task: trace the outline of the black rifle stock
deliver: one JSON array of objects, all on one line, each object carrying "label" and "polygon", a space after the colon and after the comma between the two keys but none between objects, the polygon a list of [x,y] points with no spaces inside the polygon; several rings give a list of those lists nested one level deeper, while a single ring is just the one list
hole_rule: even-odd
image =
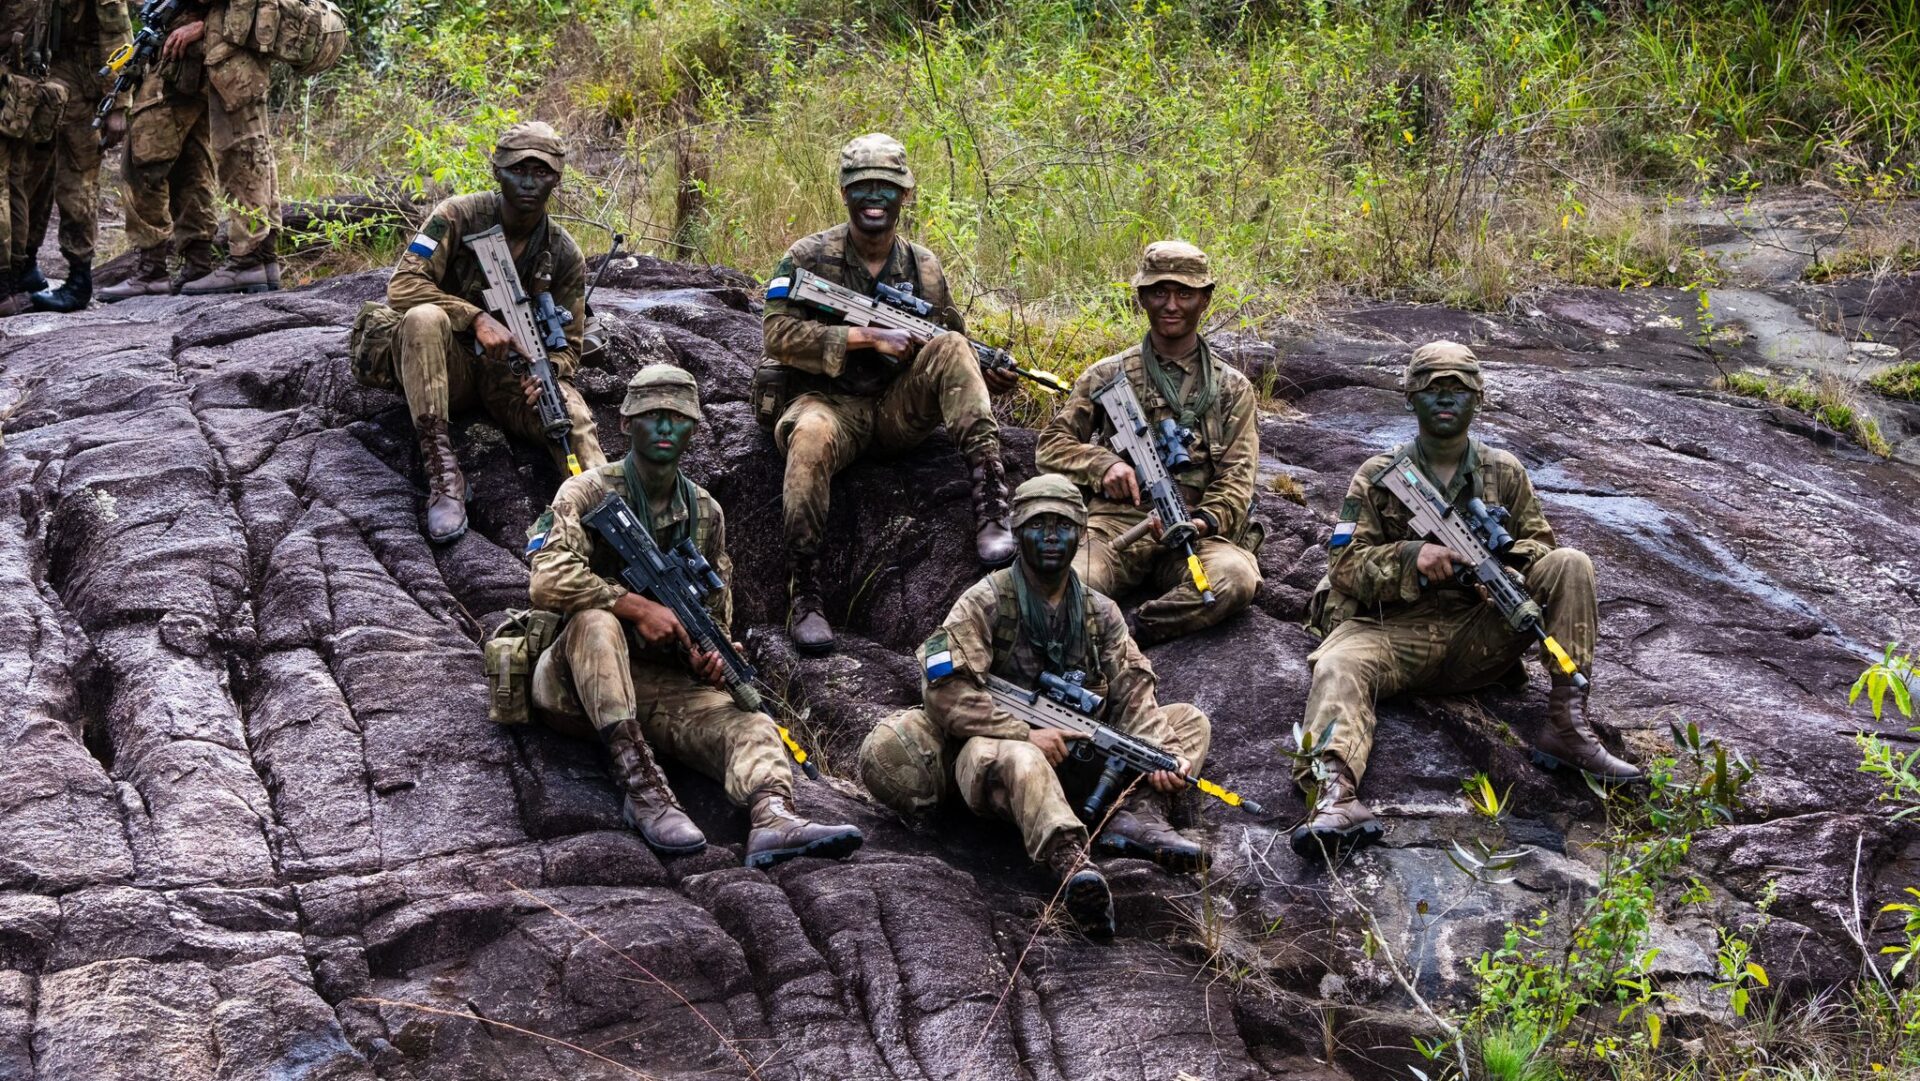
[{"label": "black rifle stock", "polygon": [[92,125],[96,129],[101,128],[117,97],[135,86],[157,57],[179,12],[180,0],[149,0],[140,7],[138,14],[141,27],[130,42],[117,48],[98,72],[99,77],[116,76],[114,83],[97,107]]},{"label": "black rifle stock", "polygon": [[1194,545],[1196,538],[1184,499],[1169,470],[1189,463],[1186,447],[1194,435],[1166,418],[1157,427],[1150,424],[1123,370],[1093,395],[1115,428],[1112,442],[1114,451],[1127,459],[1134,470],[1141,489],[1154,507],[1148,518],[1114,540],[1115,548],[1126,548],[1144,535],[1156,519],[1162,526],[1160,544],[1184,551],[1190,577],[1205,606],[1212,606],[1216,600]]},{"label": "black rifle stock", "polygon": [[[1105,702],[1078,683],[1048,672],[1041,674],[1039,690],[1028,690],[990,673],[987,678],[988,690],[998,707],[1035,729],[1055,729],[1078,734],[1086,738],[1070,742],[1074,756],[1083,760],[1104,755],[1102,771],[1094,790],[1081,808],[1088,819],[1097,821],[1105,804],[1130,775],[1145,775],[1160,771],[1181,772],[1178,759],[1160,748],[1101,723],[1096,716]],[[1185,781],[1202,792],[1254,815],[1263,812],[1259,804],[1206,779],[1181,773]]]},{"label": "black rifle stock", "polygon": [[[932,319],[935,314],[931,303],[914,295],[909,288],[876,284],[876,295],[870,298],[798,267],[790,277],[778,277],[768,284],[767,299],[785,299],[801,302],[837,318],[849,325],[901,330],[922,341],[930,341],[947,330]],[[993,347],[969,338],[982,371],[1008,371],[1029,380],[1051,392],[1063,392],[1070,389],[1050,372],[1018,365],[1008,349]]]},{"label": "black rifle stock", "polygon": [[[572,313],[557,308],[549,292],[543,290],[531,298],[522,286],[503,227],[497,224],[487,230],[462,237],[479,261],[487,283],[483,292],[483,306],[506,327],[512,339],[512,370],[535,381],[540,389],[535,409],[543,434],[561,446],[570,474],[577,475],[582,471],[570,444],[571,420],[549,354],[549,349],[564,349],[567,344],[564,328],[572,319]],[[482,352],[476,341],[475,352]]]},{"label": "black rifle stock", "polygon": [[[670,609],[700,652],[717,654],[722,662],[724,683],[738,707],[751,713],[763,710],[755,669],[741,656],[705,606],[705,599],[726,584],[688,538],[670,551],[662,549],[622,496],[612,492],[582,519],[610,546],[622,563],[621,580],[631,591],[647,594]],[[775,722],[775,727],[786,747],[810,778],[819,779],[818,770],[792,736],[789,729]]]},{"label": "black rifle stock", "polygon": [[1535,635],[1557,668],[1583,690],[1589,683],[1562,646],[1545,628],[1542,609],[1509,576],[1499,558],[1515,544],[1504,524],[1505,511],[1490,508],[1477,497],[1469,501],[1470,518],[1451,505],[1421,472],[1408,453],[1402,453],[1391,462],[1378,481],[1411,512],[1413,530],[1429,541],[1446,547],[1471,563],[1457,571],[1456,582],[1469,587],[1480,587],[1516,633]]}]

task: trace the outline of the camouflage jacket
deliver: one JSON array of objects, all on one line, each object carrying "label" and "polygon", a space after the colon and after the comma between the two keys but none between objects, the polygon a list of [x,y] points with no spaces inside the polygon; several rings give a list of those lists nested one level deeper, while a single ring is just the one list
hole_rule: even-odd
[{"label": "camouflage jacket", "polygon": [[[568,478],[558,490],[551,505],[529,531],[527,549],[531,565],[529,592],[532,606],[568,614],[588,609],[608,609],[630,590],[619,581],[620,563],[610,550],[598,543],[598,533],[582,519],[610,493],[619,492],[638,512],[645,497],[635,482],[630,483],[626,460],[622,459]],[[732,610],[732,566],[726,550],[724,520],[720,506],[703,487],[691,485],[696,504],[690,508],[677,498],[664,512],[654,508],[653,534],[660,547],[670,548],[687,536],[728,586],[708,596],[706,606],[721,629],[730,633]]]},{"label": "camouflage jacket", "polygon": [[[1424,541],[1411,533],[1411,514],[1391,492],[1374,481],[1400,453],[1398,449],[1367,459],[1353,477],[1329,542],[1329,571],[1318,587],[1309,614],[1309,627],[1324,634],[1348,617],[1363,611],[1384,614],[1430,597],[1437,605],[1463,607],[1480,603],[1479,597],[1463,589],[1422,590],[1415,562]],[[1513,454],[1472,440],[1450,484],[1435,485],[1450,504],[1465,510],[1466,501],[1476,497],[1509,510],[1508,528],[1516,542],[1505,561],[1524,574],[1538,558],[1556,547],[1553,533],[1540,508],[1524,466]],[[1415,442],[1406,446],[1421,472],[1434,479]]]},{"label": "camouflage jacket", "polygon": [[[60,60],[71,60],[93,77],[115,49],[132,39],[128,0],[8,0],[0,6],[0,70],[31,75],[36,66]],[[91,95],[92,87],[75,87],[75,94]]]},{"label": "camouflage jacket", "polygon": [[[1035,688],[1044,666],[1042,658],[1024,634],[1010,576],[1020,572],[1017,565],[992,572],[969,589],[956,601],[940,628],[919,649],[926,715],[947,735],[958,739],[977,736],[1025,740],[1030,730],[1027,724],[996,708],[984,682],[989,672],[1025,688]],[[1106,723],[1167,748],[1172,732],[1160,717],[1155,696],[1156,679],[1150,663],[1132,639],[1117,603],[1089,588],[1084,591],[1087,630],[1086,687],[1107,698]],[[951,673],[944,673],[942,654],[950,654]]]},{"label": "camouflage jacket", "polygon": [[[480,313],[485,281],[481,267],[461,239],[501,223],[499,193],[483,192],[449,198],[439,204],[401,257],[387,287],[387,303],[400,313],[423,304],[435,304],[447,313],[456,332],[467,333]],[[560,377],[569,377],[576,367],[584,324],[585,261],[576,243],[559,223],[549,218],[535,232],[515,261],[522,283],[530,287],[535,263],[542,251],[552,252],[552,295],[556,306],[573,314],[566,330],[568,348],[549,355]]]},{"label": "camouflage jacket", "polygon": [[[1193,513],[1211,520],[1218,535],[1237,542],[1245,535],[1257,477],[1259,450],[1255,391],[1244,373],[1212,355],[1217,391],[1214,401],[1194,429],[1195,441],[1188,449],[1192,464],[1174,475]],[[1065,405],[1037,437],[1036,462],[1041,471],[1061,474],[1093,493],[1090,506],[1094,512],[1143,518],[1149,510],[1109,499],[1102,492],[1102,477],[1121,457],[1108,446],[1114,428],[1093,396],[1123,370],[1150,423],[1176,418],[1176,413],[1154,385],[1142,364],[1140,345],[1093,363],[1077,380]],[[1161,359],[1175,380],[1190,374],[1195,357]]]},{"label": "camouflage jacket", "polygon": [[[891,382],[897,370],[873,350],[847,351],[847,327],[800,303],[781,299],[767,301],[763,318],[765,365],[781,365],[817,379],[800,379],[796,394],[818,389],[837,394],[865,396],[876,394]],[[794,242],[776,266],[773,277],[789,276],[796,267],[871,297],[876,282],[893,286],[912,284],[914,294],[931,303],[940,314],[938,322],[952,331],[965,332],[964,320],[955,306],[939,258],[921,245],[897,237],[889,259],[877,277],[869,273],[863,259],[850,247],[850,226],[844,223]]]}]

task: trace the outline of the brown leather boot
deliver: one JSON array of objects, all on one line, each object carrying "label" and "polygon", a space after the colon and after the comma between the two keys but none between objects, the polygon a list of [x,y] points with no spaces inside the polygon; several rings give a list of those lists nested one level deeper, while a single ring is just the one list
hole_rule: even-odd
[{"label": "brown leather boot", "polygon": [[1062,884],[1060,895],[1068,913],[1082,932],[1092,937],[1109,938],[1115,934],[1115,914],[1110,888],[1103,874],[1091,863],[1086,845],[1080,838],[1069,834],[1058,837],[1046,854],[1045,862],[1057,882]]},{"label": "brown leather boot", "polygon": [[470,491],[452,447],[446,418],[427,416],[414,418],[428,485],[428,494],[425,517],[428,539],[435,543],[449,543],[463,536],[468,525],[465,507]]},{"label": "brown leather boot", "polygon": [[1328,765],[1330,776],[1323,782],[1317,799],[1306,821],[1292,831],[1289,842],[1296,854],[1304,860],[1333,860],[1346,850],[1358,848],[1377,840],[1383,835],[1383,827],[1370,808],[1357,798],[1357,784],[1348,765],[1335,755],[1322,755],[1321,761]]},{"label": "brown leather boot", "polygon": [[1177,832],[1169,823],[1166,812],[1167,797],[1157,791],[1136,795],[1112,815],[1096,839],[1096,846],[1119,855],[1148,859],[1172,871],[1197,872],[1207,869],[1211,861],[1205,849]]},{"label": "brown leather boot", "polygon": [[[1643,774],[1635,766],[1614,756],[1598,741],[1586,720],[1587,693],[1576,689],[1571,682],[1555,677],[1550,690],[1546,724],[1537,741],[1532,756],[1534,762],[1550,770],[1570,766],[1597,780],[1608,783],[1624,783],[1642,780]],[[1578,698],[1580,718],[1575,719],[1573,706]]]},{"label": "brown leather boot", "polygon": [[180,294],[189,296],[236,293],[261,293],[280,289],[277,264],[251,262],[243,264],[230,261],[225,265],[204,275],[183,282]]},{"label": "brown leather boot", "polygon": [[14,274],[8,271],[0,271],[0,317],[7,317],[27,311],[31,308],[30,294],[21,290]]},{"label": "brown leather boot", "polygon": [[181,250],[181,265],[170,281],[170,293],[179,294],[186,283],[204,277],[212,272],[219,264],[218,252],[210,240],[188,241]]},{"label": "brown leather boot", "polygon": [[1011,503],[1004,467],[997,442],[992,447],[969,456],[972,506],[976,522],[976,552],[982,566],[999,567],[1011,563],[1017,553],[1017,546],[1011,530]]},{"label": "brown leather boot", "polygon": [[95,295],[104,303],[112,303],[136,297],[154,295],[167,295],[172,291],[167,262],[167,246],[162,244],[139,251],[132,274],[119,282],[99,289]]},{"label": "brown leather boot", "polygon": [[789,636],[796,650],[805,655],[816,656],[829,654],[835,649],[835,637],[824,611],[824,605],[818,582],[818,556],[810,554],[789,553],[791,604],[789,616]]},{"label": "brown leather boot", "polygon": [[858,849],[864,841],[864,834],[856,826],[815,823],[792,812],[791,795],[762,789],[753,796],[750,809],[751,828],[746,847],[745,866],[763,869],[795,857],[844,858]]},{"label": "brown leather boot", "polygon": [[637,721],[628,720],[615,725],[603,734],[612,755],[615,775],[624,788],[623,817],[627,824],[639,832],[648,846],[661,855],[680,855],[698,852],[705,847],[706,838],[681,808],[653,757],[650,747],[639,733]]}]

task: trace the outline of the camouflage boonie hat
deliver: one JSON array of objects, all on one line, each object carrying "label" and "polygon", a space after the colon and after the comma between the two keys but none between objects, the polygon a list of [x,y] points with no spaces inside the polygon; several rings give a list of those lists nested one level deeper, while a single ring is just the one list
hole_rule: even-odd
[{"label": "camouflage boonie hat", "polygon": [[1196,289],[1208,288],[1214,285],[1207,254],[1196,246],[1182,241],[1159,241],[1148,245],[1144,252],[1138,269],[1131,282],[1135,289],[1143,288],[1165,281],[1171,281]]},{"label": "camouflage boonie hat", "polygon": [[1402,385],[1404,393],[1410,394],[1423,389],[1443,374],[1458,377],[1467,387],[1477,392],[1484,389],[1480,367],[1474,354],[1468,347],[1451,341],[1441,340],[1429,343],[1414,351],[1403,374]]},{"label": "camouflage boonie hat", "polygon": [[696,381],[690,372],[670,364],[653,364],[640,369],[628,382],[626,395],[620,410],[621,416],[633,416],[654,410],[667,410],[698,420],[702,419]]},{"label": "camouflage boonie hat", "polygon": [[838,174],[840,188],[844,189],[859,180],[876,179],[893,183],[910,192],[915,186],[915,178],[907,164],[905,148],[895,138],[883,133],[871,133],[854,138],[841,149]]},{"label": "camouflage boonie hat", "polygon": [[1012,525],[1016,527],[1031,518],[1044,514],[1058,514],[1083,527],[1087,520],[1087,510],[1079,488],[1063,476],[1056,474],[1042,474],[1022,483],[1015,491],[1012,502]]},{"label": "camouflage boonie hat", "polygon": [[545,122],[531,121],[515,124],[507,129],[497,141],[492,160],[495,167],[506,168],[530,158],[542,161],[557,172],[562,172],[567,151],[565,143],[554,128]]}]

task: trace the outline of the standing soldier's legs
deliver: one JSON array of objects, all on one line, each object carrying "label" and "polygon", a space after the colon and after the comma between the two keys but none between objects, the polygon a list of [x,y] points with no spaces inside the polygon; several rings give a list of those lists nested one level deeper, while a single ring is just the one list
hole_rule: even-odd
[{"label": "standing soldier's legs", "polygon": [[833,651],[835,639],[825,613],[818,564],[824,539],[833,476],[851,464],[873,439],[875,408],[872,399],[833,397],[821,394],[804,394],[790,403],[773,430],[776,447],[786,456],[783,492],[783,517],[790,578],[789,635],[798,651],[815,656]]},{"label": "standing soldier's legs", "polygon": [[907,450],[920,445],[936,426],[943,423],[970,468],[972,510],[976,518],[976,555],[985,566],[1001,566],[1013,560],[1016,548],[1010,529],[1010,500],[990,396],[970,342],[961,334],[948,331],[921,348],[906,371],[888,387],[881,397],[876,416],[876,441],[888,450]]},{"label": "standing soldier's legs", "polygon": [[171,290],[167,260],[169,242],[175,239],[175,212],[185,194],[178,184],[179,175],[192,173],[197,154],[204,154],[204,147],[189,147],[187,134],[196,119],[194,103],[178,103],[168,95],[159,78],[146,79],[130,112],[122,168],[125,191],[124,205],[127,240],[139,257],[129,278],[99,291],[102,300],[109,303],[137,296],[166,294]]},{"label": "standing soldier's legs", "polygon": [[228,292],[258,292],[279,288],[276,242],[281,219],[267,110],[268,60],[248,50],[238,50],[208,69],[209,90],[207,96],[210,143],[219,183],[233,206],[228,225],[228,258],[225,266],[183,285],[181,293],[192,295]]},{"label": "standing soldier's legs", "polygon": [[396,366],[418,437],[429,490],[426,511],[426,530],[430,540],[442,544],[459,538],[467,529],[465,504],[470,493],[452,447],[448,424],[452,409],[470,404],[476,399],[474,360],[456,339],[447,313],[432,305],[420,305],[402,314],[394,336]]},{"label": "standing soldier's legs", "polygon": [[[519,378],[507,365],[480,362],[476,372],[482,406],[504,430],[523,440],[547,448],[562,475],[570,472],[566,457],[559,444],[547,438],[540,424],[537,408],[527,403]],[[571,426],[567,444],[583,472],[605,464],[606,459],[597,439],[597,426],[590,409],[570,380],[557,380]]]},{"label": "standing soldier's legs", "polygon": [[13,254],[23,283],[36,285],[33,291],[45,289],[48,283],[38,264],[39,253],[45,242],[52,215],[54,144],[49,142],[38,144],[22,144],[12,167],[12,219],[14,223]]},{"label": "standing soldier's legs", "polygon": [[17,219],[24,225],[24,199],[15,199],[12,180],[13,162],[17,152],[16,147],[23,147],[19,140],[0,135],[0,185],[6,189],[0,192],[0,254],[5,256],[6,262],[0,266],[0,318],[25,311],[29,305],[25,293],[21,290],[18,277],[22,262],[14,257],[14,224]]},{"label": "standing soldier's legs", "polygon": [[1193,582],[1185,552],[1154,547],[1153,580],[1162,595],[1139,605],[1136,616],[1136,634],[1142,645],[1160,642],[1211,626],[1249,606],[1263,579],[1255,555],[1220,537],[1206,537],[1195,547],[1215,601],[1206,606]]},{"label": "standing soldier's legs", "polygon": [[1113,540],[1144,518],[1146,512],[1102,506],[1091,511],[1084,539],[1075,557],[1074,569],[1086,587],[1116,599],[1145,581],[1151,573],[1158,550],[1150,538],[1123,549],[1114,546]]},{"label": "standing soldier's legs", "polygon": [[864,739],[858,754],[861,779],[872,795],[904,817],[917,820],[929,817],[948,796],[955,755],[950,743],[921,708],[900,711],[879,721]]},{"label": "standing soldier's legs", "polygon": [[[91,126],[91,114],[86,108],[69,106],[54,141],[53,200],[60,210],[59,248],[67,264],[67,277],[58,288],[32,294],[35,308],[69,313],[84,308],[92,298],[92,266],[97,238],[99,201],[99,177],[103,156],[98,133]],[[62,75],[73,87],[92,87],[97,81],[91,72],[76,68]]]}]

